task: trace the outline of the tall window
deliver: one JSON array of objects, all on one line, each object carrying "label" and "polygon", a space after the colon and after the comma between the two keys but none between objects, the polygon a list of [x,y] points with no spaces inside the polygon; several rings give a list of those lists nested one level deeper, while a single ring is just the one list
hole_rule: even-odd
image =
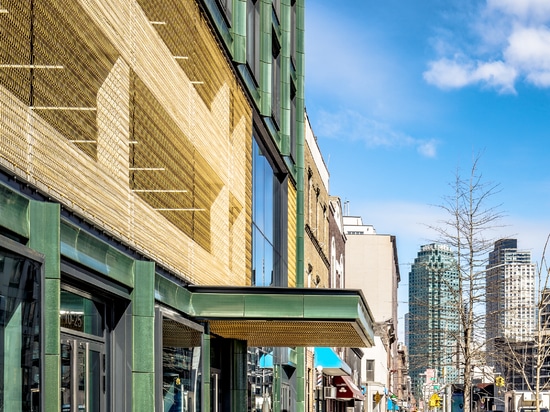
[{"label": "tall window", "polygon": [[366,381],[369,382],[373,382],[375,379],[374,371],[375,361],[373,360],[366,360]]},{"label": "tall window", "polygon": [[284,249],[286,245],[285,239],[287,223],[285,187],[276,176],[272,167],[253,138],[253,181],[252,204],[253,209],[252,228],[252,253],[253,257],[252,266],[252,281],[254,286],[287,286],[286,268]]},{"label": "tall window", "polygon": [[256,81],[259,82],[260,76],[259,74],[260,70],[260,0],[247,0],[247,20],[246,43],[246,53],[247,63]]},{"label": "tall window", "polygon": [[27,257],[0,247],[0,357],[0,411],[40,411],[40,352],[40,319],[41,269],[39,263]]},{"label": "tall window", "polygon": [[219,7],[223,13],[228,24],[231,25],[232,15],[232,6],[233,0],[217,0],[217,3]]},{"label": "tall window", "polygon": [[291,45],[290,44],[291,50],[290,52],[291,56],[291,62],[294,68],[296,67],[296,45],[297,41],[296,18],[296,0],[291,0],[291,25],[290,29]]},{"label": "tall window", "polygon": [[273,118],[277,125],[280,125],[281,101],[281,48],[278,40],[276,34],[275,30],[273,30],[272,39],[272,112]]}]

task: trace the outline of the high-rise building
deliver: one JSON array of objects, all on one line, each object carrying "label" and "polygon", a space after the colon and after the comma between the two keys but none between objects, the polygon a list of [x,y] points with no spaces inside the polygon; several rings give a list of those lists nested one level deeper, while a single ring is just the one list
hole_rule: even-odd
[{"label": "high-rise building", "polygon": [[459,331],[459,320],[457,315],[456,306],[453,302],[457,292],[459,276],[455,261],[455,256],[450,247],[439,244],[429,244],[422,246],[412,266],[409,276],[409,349],[410,375],[412,379],[414,394],[420,399],[422,386],[426,382],[421,375],[428,369],[433,369],[438,380],[432,383],[437,386],[443,378],[447,382],[455,382],[458,376],[457,363],[457,351],[456,344]]},{"label": "high-rise building", "polygon": [[531,262],[531,251],[522,251],[517,249],[517,239],[501,239],[494,243],[494,250],[489,253],[489,260],[486,273],[486,330],[488,363],[494,363],[498,361],[495,351],[495,340],[502,341],[514,344],[532,341],[536,322],[535,311],[535,282],[536,264]]}]

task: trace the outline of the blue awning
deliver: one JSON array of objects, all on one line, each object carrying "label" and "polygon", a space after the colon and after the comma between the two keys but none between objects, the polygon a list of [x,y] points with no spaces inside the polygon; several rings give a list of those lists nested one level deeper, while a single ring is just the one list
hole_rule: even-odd
[{"label": "blue awning", "polygon": [[397,403],[397,399],[395,399],[389,398],[387,402],[387,410],[390,411],[398,411],[399,409],[399,407]]},{"label": "blue awning", "polygon": [[321,366],[324,374],[332,376],[349,376],[352,372],[350,366],[345,363],[334,351],[332,348],[326,347],[316,347],[314,350],[314,365],[316,369]]},{"label": "blue awning", "polygon": [[259,367],[262,368],[273,368],[273,354],[269,353],[267,354],[262,354],[260,357]]}]

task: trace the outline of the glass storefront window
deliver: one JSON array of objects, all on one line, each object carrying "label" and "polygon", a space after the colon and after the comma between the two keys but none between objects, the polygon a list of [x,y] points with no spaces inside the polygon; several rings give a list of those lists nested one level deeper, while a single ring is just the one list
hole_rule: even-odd
[{"label": "glass storefront window", "polygon": [[71,330],[101,337],[103,336],[105,325],[104,319],[105,313],[105,305],[101,303],[62,289],[60,299],[60,324],[61,328],[66,328]]},{"label": "glass storefront window", "polygon": [[162,387],[163,412],[201,412],[201,347],[202,331],[173,319],[164,317],[162,323],[162,344],[163,348],[162,357],[163,382]]},{"label": "glass storefront window", "polygon": [[0,362],[0,410],[7,411],[28,411],[35,412],[40,410],[39,394],[40,380],[40,316],[41,271],[40,263],[2,248],[0,248]]}]

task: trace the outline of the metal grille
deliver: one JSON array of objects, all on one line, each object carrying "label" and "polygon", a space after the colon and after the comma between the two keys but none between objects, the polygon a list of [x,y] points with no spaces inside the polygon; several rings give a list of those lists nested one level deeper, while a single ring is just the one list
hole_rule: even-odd
[{"label": "metal grille", "polygon": [[50,196],[191,282],[199,284],[250,285],[251,159],[251,109],[196,2],[123,1],[28,0],[0,0],[0,165],[40,188]]},{"label": "metal grille", "polygon": [[246,340],[249,346],[261,346],[294,347],[316,346],[335,347],[341,346],[358,347],[364,347],[366,342],[356,330],[354,322],[329,322],[317,321],[313,322],[287,321],[242,321],[210,320],[209,323],[212,333],[226,338]]}]

